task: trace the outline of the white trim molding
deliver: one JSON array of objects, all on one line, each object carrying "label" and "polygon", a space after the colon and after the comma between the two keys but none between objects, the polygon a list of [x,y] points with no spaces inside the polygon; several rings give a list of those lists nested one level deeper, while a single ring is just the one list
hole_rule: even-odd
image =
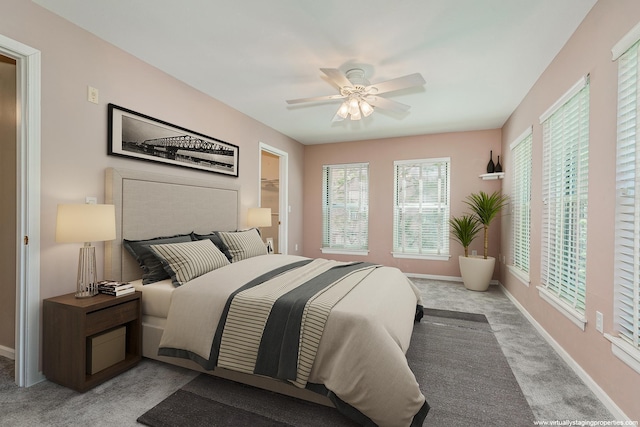
[{"label": "white trim molding", "polygon": [[447,261],[451,258],[451,254],[444,254],[440,255],[432,254],[411,254],[395,252],[392,252],[392,255],[394,258],[407,259],[434,260],[439,261]]},{"label": "white trim molding", "polygon": [[587,322],[586,318],[575,311],[573,308],[559,300],[557,296],[550,292],[543,286],[537,286],[539,293],[540,297],[551,305],[556,309],[563,315],[570,320],[583,331],[585,330],[585,326]]},{"label": "white trim molding", "polygon": [[615,61],[640,39],[640,23],[638,23],[624,36],[616,43],[612,49],[612,61]]},{"label": "white trim molding", "polygon": [[[289,178],[288,171],[288,153],[284,151],[259,141],[259,156],[264,151],[279,157],[279,177],[280,181],[279,190],[279,217],[280,223],[278,240],[279,248],[279,252],[283,254],[288,254],[288,244],[289,216],[290,208],[288,198],[288,182]],[[261,197],[261,169],[258,175],[258,187],[259,201]],[[260,159],[258,163],[260,168],[262,163]]]},{"label": "white trim molding", "polygon": [[640,353],[638,350],[622,339],[618,337],[615,337],[609,334],[605,334],[605,338],[607,338],[611,343],[611,349],[613,354],[637,372],[640,373]]},{"label": "white trim molding", "polygon": [[617,420],[624,421],[632,421],[626,415],[609,396],[593,379],[569,354],[533,317],[505,287],[501,285],[502,291],[556,352],[578,376],[585,384],[612,414]]},{"label": "white trim molding", "polygon": [[15,349],[0,345],[0,356],[7,358],[11,360],[15,360]]},{"label": "white trim molding", "polygon": [[353,250],[333,248],[320,248],[321,252],[324,254],[348,255],[359,256],[366,256],[370,253],[369,252],[368,250]]},{"label": "white trim molding", "polygon": [[510,144],[510,150],[512,150],[518,145],[525,140],[528,136],[532,134],[533,130],[533,126],[529,126],[523,133],[513,140]]},{"label": "white trim molding", "polygon": [[530,279],[529,275],[523,272],[523,271],[516,267],[512,265],[507,265],[507,270],[523,284],[528,287],[529,287],[530,283]]},{"label": "white trim molding", "polygon": [[539,121],[541,125],[544,122],[557,110],[565,104],[574,96],[578,93],[587,85],[588,81],[588,76],[582,76],[571,88],[552,105],[540,116]]},{"label": "white trim molding", "polygon": [[17,263],[16,270],[16,323],[15,346],[15,383],[21,387],[30,386],[46,379],[39,370],[40,350],[40,190],[41,114],[41,52],[0,34],[0,53],[16,60],[17,74],[17,92],[19,108],[17,163],[18,203],[17,213],[16,252]]}]

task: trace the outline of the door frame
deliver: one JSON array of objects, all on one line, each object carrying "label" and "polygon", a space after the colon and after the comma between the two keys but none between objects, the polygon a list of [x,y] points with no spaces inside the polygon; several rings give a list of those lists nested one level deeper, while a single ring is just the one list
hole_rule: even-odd
[{"label": "door frame", "polygon": [[21,387],[27,387],[42,381],[44,377],[39,369],[40,349],[40,235],[41,113],[41,52],[0,34],[0,53],[16,60],[17,82],[17,171],[16,254],[16,316],[15,357],[15,383]]},{"label": "door frame", "polygon": [[259,153],[258,192],[258,199],[261,203],[261,189],[262,163],[262,153],[266,152],[279,158],[279,218],[280,224],[278,234],[279,252],[283,254],[288,254],[288,215],[289,211],[288,198],[288,153],[264,143],[260,141],[259,146]]}]

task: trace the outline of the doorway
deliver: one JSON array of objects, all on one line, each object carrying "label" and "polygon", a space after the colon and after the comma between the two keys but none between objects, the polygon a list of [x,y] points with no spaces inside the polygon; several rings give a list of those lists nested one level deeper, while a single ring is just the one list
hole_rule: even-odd
[{"label": "doorway", "polygon": [[16,101],[15,105],[16,121],[15,155],[13,159],[16,167],[15,180],[16,185],[15,192],[16,207],[15,212],[15,299],[15,383],[21,387],[30,386],[45,379],[39,369],[40,349],[40,188],[41,74],[41,52],[0,34],[0,54],[15,61],[16,69]]},{"label": "doorway", "polygon": [[266,144],[260,143],[260,163],[259,206],[265,208],[270,208],[272,217],[271,227],[262,227],[261,231],[265,240],[272,240],[274,253],[288,254],[288,248],[287,241],[288,237],[287,228],[288,218],[288,202],[287,198],[288,178],[288,154]]},{"label": "doorway", "polygon": [[17,85],[17,71],[16,60],[0,54],[0,150],[1,154],[0,159],[0,213],[0,271],[3,271],[3,277],[0,283],[0,293],[4,296],[0,301],[0,355],[15,360],[16,300],[16,221],[17,203],[16,199],[17,187],[16,177],[17,139],[17,101],[16,97]]}]

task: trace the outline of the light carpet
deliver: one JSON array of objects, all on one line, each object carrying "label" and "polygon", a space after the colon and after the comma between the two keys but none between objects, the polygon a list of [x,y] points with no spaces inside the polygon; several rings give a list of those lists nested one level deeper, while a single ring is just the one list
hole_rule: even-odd
[{"label": "light carpet", "polygon": [[[484,315],[431,309],[425,309],[425,316],[420,323],[415,324],[410,348],[407,353],[407,359],[431,408],[424,424],[430,426],[459,426],[478,425],[505,426],[532,426],[534,416]],[[137,421],[152,427],[189,426],[236,426],[241,425],[264,426],[354,426],[355,424],[334,409],[265,391],[202,374],[140,417]]]}]

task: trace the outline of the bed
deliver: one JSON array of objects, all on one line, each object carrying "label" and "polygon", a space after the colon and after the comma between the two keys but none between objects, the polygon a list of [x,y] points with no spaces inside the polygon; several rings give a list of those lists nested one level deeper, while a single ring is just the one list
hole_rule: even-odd
[{"label": "bed", "polygon": [[[225,181],[202,180],[129,170],[108,168],[105,179],[106,201],[116,206],[117,238],[105,245],[105,274],[112,280],[131,281],[143,294],[143,356],[336,408],[347,416],[363,425],[399,426],[422,425],[429,407],[404,357],[409,345],[416,308],[421,302],[416,287],[397,269],[360,262],[348,263],[289,255],[266,254],[256,244],[256,230],[239,230],[240,188]],[[137,246],[144,247],[171,277],[154,276],[153,268],[142,270],[134,255]],[[283,305],[290,295],[296,295],[293,306]],[[198,263],[192,259],[196,250]]]}]

